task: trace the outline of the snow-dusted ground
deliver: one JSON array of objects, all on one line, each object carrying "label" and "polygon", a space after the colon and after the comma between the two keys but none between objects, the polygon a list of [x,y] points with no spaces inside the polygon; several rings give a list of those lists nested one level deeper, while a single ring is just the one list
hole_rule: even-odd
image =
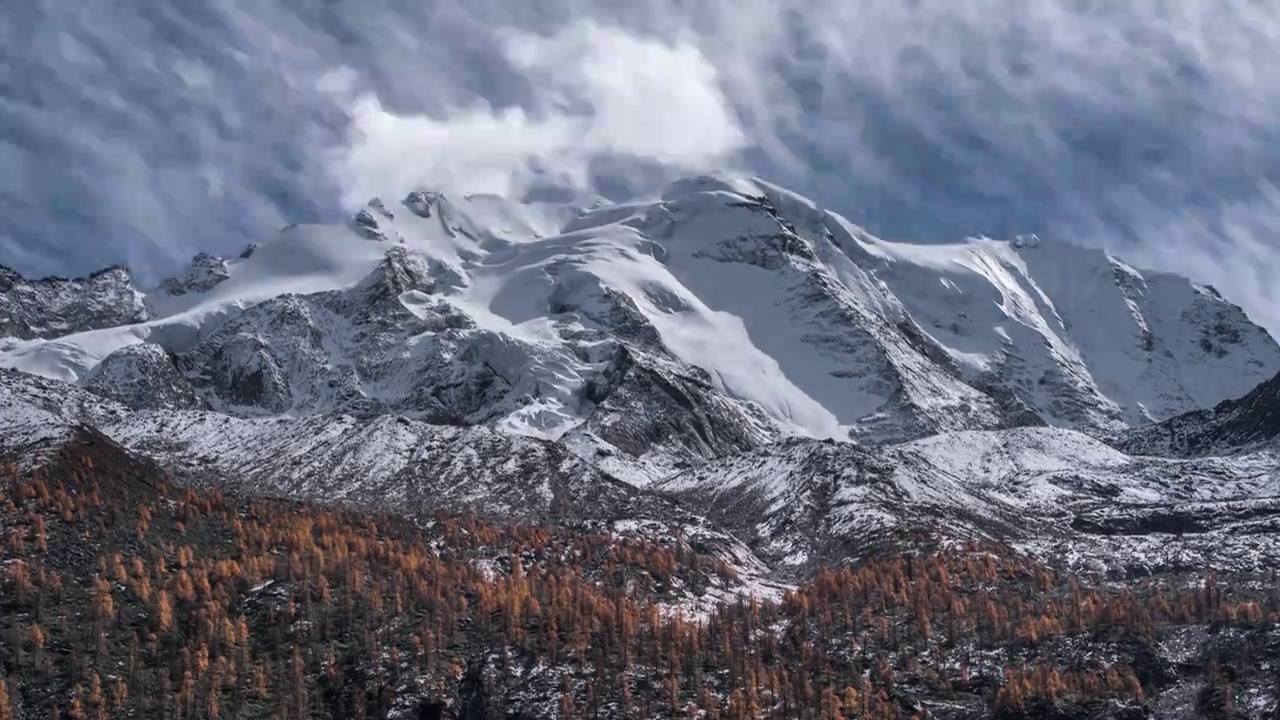
[{"label": "snow-dusted ground", "polygon": [[127,409],[119,404],[67,384],[28,374],[0,369],[0,454],[12,453],[46,441],[58,441],[66,438],[74,427],[82,423],[93,425],[104,424],[128,413]]},{"label": "snow-dusted ground", "polygon": [[1078,432],[1054,428],[946,433],[899,445],[869,449],[797,439],[702,466],[662,482],[656,489],[693,507],[705,508],[711,518],[735,531],[768,559],[786,566],[806,567],[810,562],[828,562],[878,544],[890,537],[904,538],[922,530],[937,539],[988,539],[1010,542],[1033,554],[1090,570],[1147,572],[1208,566],[1258,571],[1280,561],[1280,459],[1273,450],[1234,457],[1187,460],[1127,455]]}]

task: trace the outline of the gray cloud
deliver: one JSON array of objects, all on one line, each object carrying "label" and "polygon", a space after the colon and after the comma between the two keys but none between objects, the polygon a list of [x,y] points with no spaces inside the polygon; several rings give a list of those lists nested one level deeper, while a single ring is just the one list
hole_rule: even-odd
[{"label": "gray cloud", "polygon": [[1265,3],[1206,0],[853,0],[636,1],[378,0],[318,4],[261,0],[132,5],[107,13],[56,0],[34,0],[0,8],[0,260],[33,272],[80,272],[108,261],[128,261],[153,278],[200,249],[227,252],[290,221],[334,220],[356,198],[416,183],[512,190],[537,180],[635,190],[687,169],[733,164],[795,187],[888,237],[927,241],[1031,231],[1112,249],[1142,264],[1211,282],[1274,330],[1280,330],[1278,200],[1280,84],[1268,70],[1280,59],[1280,11]]}]

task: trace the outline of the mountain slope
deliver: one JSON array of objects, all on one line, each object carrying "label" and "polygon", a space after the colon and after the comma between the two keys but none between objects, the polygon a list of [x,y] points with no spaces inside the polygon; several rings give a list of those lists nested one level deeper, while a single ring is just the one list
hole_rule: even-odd
[{"label": "mountain slope", "polygon": [[1270,451],[1226,459],[1181,460],[1127,455],[1079,432],[1049,427],[945,433],[903,444],[867,447],[836,441],[793,438],[756,447],[660,478],[655,472],[649,490],[621,482],[605,470],[617,461],[616,456],[583,453],[572,436],[559,441],[515,436],[481,427],[439,426],[401,416],[310,415],[305,417],[239,418],[207,410],[132,410],[60,382],[6,370],[0,376],[0,398],[15,409],[0,426],[0,455],[20,459],[64,440],[86,424],[155,462],[184,483],[266,495],[345,503],[418,515],[439,509],[535,523],[602,528],[648,538],[694,537],[751,582],[764,575],[787,580],[803,579],[818,564],[837,563],[876,551],[974,540],[1011,544],[1049,563],[1121,575],[1178,572],[1207,567],[1252,574],[1280,561],[1274,538],[1280,531],[1280,460]]},{"label": "mountain slope", "polygon": [[1235,454],[1273,445],[1280,432],[1280,374],[1240,397],[1223,401],[1211,409],[1191,411],[1156,424],[1133,429],[1122,436],[1118,445],[1129,452],[1184,457],[1199,457],[1221,454]]},{"label": "mountain slope", "polygon": [[0,414],[0,455],[18,455],[23,449],[49,442],[59,442],[69,437],[77,426],[104,424],[129,411],[125,406],[66,383],[12,370],[0,369],[0,408],[5,408]]},{"label": "mountain slope", "polygon": [[1065,243],[1032,241],[1005,243],[985,241],[940,248],[881,243],[866,245],[867,256],[856,261],[886,283],[932,340],[943,346],[969,383],[1011,389],[1050,423],[1081,428],[1144,424],[1243,392],[1264,379],[1274,357],[1274,340],[1213,290],[1171,275],[1139,271],[1102,252]]},{"label": "mountain slope", "polygon": [[1129,456],[1077,432],[1047,428],[1026,428],[1017,430],[948,433],[900,445],[867,449],[846,444],[797,439],[704,465],[663,481],[656,489],[686,506],[702,508],[709,518],[734,532],[769,562],[802,576],[816,564],[863,556],[874,549],[908,544],[974,540],[1007,542],[1052,563],[1123,574],[1185,571],[1208,566],[1256,572],[1280,562],[1280,548],[1273,540],[1280,527],[1280,465],[1273,454],[1191,461]]}]

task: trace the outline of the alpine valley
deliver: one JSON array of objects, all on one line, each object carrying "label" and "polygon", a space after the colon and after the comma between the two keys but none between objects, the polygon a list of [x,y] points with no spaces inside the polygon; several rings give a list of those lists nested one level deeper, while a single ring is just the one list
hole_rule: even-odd
[{"label": "alpine valley", "polygon": [[31,278],[0,268],[0,564],[0,717],[73,717],[540,717],[1263,718],[1280,714],[1280,344],[1211,286],[1135,267],[1101,250],[1032,236],[922,245],[882,240],[804,198],[762,181],[725,175],[686,178],[646,201],[525,202],[423,191],[372,201],[342,226],[293,226],[229,259],[201,253],[183,274],[140,289],[123,266],[79,278]]}]

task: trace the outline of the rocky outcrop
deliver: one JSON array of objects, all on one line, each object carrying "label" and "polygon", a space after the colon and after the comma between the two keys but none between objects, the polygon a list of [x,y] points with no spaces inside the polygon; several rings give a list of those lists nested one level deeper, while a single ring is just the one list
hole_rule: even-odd
[{"label": "rocky outcrop", "polygon": [[9,268],[0,265],[0,337],[13,337],[21,339],[54,338],[82,331],[113,327],[146,321],[149,317],[142,295],[135,287],[127,267],[113,266],[83,277],[73,278],[52,277],[29,279]]},{"label": "rocky outcrop", "polygon": [[94,368],[81,382],[84,388],[101,396],[117,401],[134,410],[151,409],[181,410],[202,408],[203,404],[192,385],[178,368],[174,359],[161,346],[151,343],[142,343],[124,347],[110,354]]},{"label": "rocky outcrop", "polygon": [[228,265],[223,258],[205,253],[199,253],[192,258],[189,269],[184,274],[164,280],[161,284],[161,289],[168,294],[177,296],[189,293],[207,292],[230,277]]}]

